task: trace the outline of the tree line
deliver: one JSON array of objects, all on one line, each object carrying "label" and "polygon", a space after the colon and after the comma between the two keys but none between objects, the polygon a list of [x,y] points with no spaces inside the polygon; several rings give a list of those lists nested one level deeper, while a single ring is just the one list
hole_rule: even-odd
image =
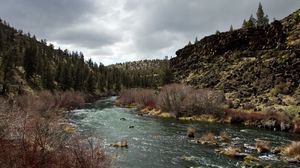
[{"label": "tree line", "polygon": [[[106,92],[119,92],[122,88],[143,87],[156,87],[171,81],[165,76],[170,74],[168,63],[168,59],[162,60],[147,60],[156,68],[145,68],[139,69],[132,67],[127,69],[122,67],[134,66],[128,63],[121,64],[114,66],[105,66],[101,63],[94,62],[90,59],[86,60],[83,53],[59,49],[55,49],[52,44],[47,44],[46,39],[38,40],[28,32],[27,34],[10,26],[8,22],[0,20],[0,95],[7,95],[11,93],[20,94],[29,89],[36,90],[45,90],[58,91],[73,90],[98,94]],[[147,61],[136,62],[142,66],[146,66]]]}]

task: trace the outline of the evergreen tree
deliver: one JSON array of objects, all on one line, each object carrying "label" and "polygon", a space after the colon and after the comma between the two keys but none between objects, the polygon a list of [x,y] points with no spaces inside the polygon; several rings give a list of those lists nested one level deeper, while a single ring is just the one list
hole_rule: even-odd
[{"label": "evergreen tree", "polygon": [[168,57],[166,57],[164,61],[163,73],[162,78],[162,85],[169,84],[171,83],[173,79],[173,75],[171,70],[170,67],[168,59]]},{"label": "evergreen tree", "polygon": [[43,87],[49,90],[54,90],[55,88],[55,86],[53,82],[54,80],[54,75],[50,67],[50,65],[46,64],[45,65],[42,77]]},{"label": "evergreen tree", "polygon": [[96,79],[92,72],[91,72],[88,77],[87,84],[87,90],[92,93],[93,92],[95,91],[96,87]]},{"label": "evergreen tree", "polygon": [[66,67],[68,66],[64,66],[63,65],[62,70],[60,74],[59,80],[61,89],[65,91],[66,90],[70,90],[68,89],[72,88],[72,80],[71,75],[70,68]]},{"label": "evergreen tree", "polygon": [[232,24],[230,27],[230,32],[233,32],[234,30]]},{"label": "evergreen tree", "polygon": [[267,14],[265,17],[264,13],[263,8],[261,3],[260,2],[256,13],[257,19],[257,26],[264,26],[268,24],[269,20]]},{"label": "evergreen tree", "polygon": [[2,59],[1,64],[0,70],[3,72],[1,76],[2,76],[2,84],[1,95],[5,95],[8,91],[9,93],[8,87],[8,83],[14,75],[15,64],[16,60],[16,49],[12,48],[13,49],[8,49],[8,50],[5,54]]},{"label": "evergreen tree", "polygon": [[253,16],[252,14],[247,22],[246,27],[249,28],[255,28],[256,24],[256,20]]},{"label": "evergreen tree", "polygon": [[24,64],[23,64],[26,75],[26,78],[27,80],[31,78],[36,73],[38,69],[38,65],[37,50],[36,46],[33,44],[28,48],[26,49],[24,57]]},{"label": "evergreen tree", "polygon": [[198,39],[196,35],[195,41],[194,45],[195,44],[198,42]]},{"label": "evergreen tree", "polygon": [[242,28],[247,28],[247,21],[244,19],[243,21]]}]

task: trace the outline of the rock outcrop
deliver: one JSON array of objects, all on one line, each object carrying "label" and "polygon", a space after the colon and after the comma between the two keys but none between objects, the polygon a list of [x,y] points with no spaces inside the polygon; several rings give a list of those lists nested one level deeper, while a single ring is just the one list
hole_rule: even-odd
[{"label": "rock outcrop", "polygon": [[296,94],[300,93],[300,51],[299,47],[300,41],[300,9],[281,21],[275,21],[269,25],[263,27],[239,29],[234,31],[226,32],[213,35],[204,38],[195,44],[186,46],[176,52],[176,57],[170,60],[170,65],[177,82],[189,84],[199,88],[209,88],[223,90],[229,100],[238,101],[233,103],[236,108],[246,106],[251,108],[253,104],[275,104],[284,105],[286,102],[282,100],[284,95],[290,95],[295,97],[295,104],[300,104],[300,96],[296,99]]}]

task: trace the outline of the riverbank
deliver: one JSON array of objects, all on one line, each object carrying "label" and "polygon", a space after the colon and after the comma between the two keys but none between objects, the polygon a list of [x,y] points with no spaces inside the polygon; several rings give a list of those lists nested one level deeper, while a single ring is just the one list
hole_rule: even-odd
[{"label": "riverbank", "polygon": [[[257,157],[262,154],[271,157],[275,157],[284,162],[291,164],[300,164],[300,158],[300,142],[296,141],[289,143],[278,145],[273,145],[272,140],[262,136],[263,137],[256,138],[254,144],[247,144],[248,146],[244,146],[245,144],[238,144],[233,140],[234,138],[225,131],[220,132],[220,135],[216,135],[209,130],[205,133],[200,136],[198,135],[196,136],[198,130],[192,127],[187,127],[187,137],[191,139],[191,142],[196,144],[207,145],[213,147],[215,152],[225,156],[230,157],[241,160],[240,164],[244,166],[248,166],[252,167],[259,166],[268,166],[268,164],[262,163],[261,158]],[[147,116],[157,118],[172,118],[176,119],[180,121],[194,121],[214,123],[222,124],[223,123],[236,125],[238,123],[233,123],[231,116],[227,116],[223,118],[218,118],[212,115],[207,114],[203,115],[184,117],[179,117],[173,116],[168,112],[162,112],[161,110],[150,107],[142,107],[137,104],[133,103],[122,107],[130,108],[137,110],[139,116]],[[258,120],[256,121],[251,121],[241,122],[240,125],[242,124],[245,128],[250,126],[253,127],[253,126],[257,127]],[[238,112],[245,117],[253,114],[248,112]],[[183,158],[184,160],[188,160],[190,158],[184,155]],[[249,153],[250,149],[253,153]],[[257,116],[262,114],[255,114]]]},{"label": "riverbank", "polygon": [[[250,165],[246,161],[254,161],[254,163],[262,166],[279,167],[298,167],[296,156],[292,151],[297,151],[296,143],[292,146],[292,141],[298,141],[300,135],[283,132],[275,132],[264,129],[259,129],[252,127],[245,127],[241,125],[233,124],[212,123],[200,122],[187,122],[170,118],[157,117],[155,113],[163,113],[154,110],[149,114],[142,112],[143,108],[140,108],[136,105],[130,104],[131,109],[120,107],[114,105],[115,98],[109,98],[97,102],[86,109],[78,110],[74,113],[74,123],[77,123],[79,129],[88,132],[92,131],[96,137],[102,138],[105,144],[105,150],[113,155],[118,166],[126,168],[133,167],[163,167],[167,168],[176,167],[242,167],[243,164]],[[118,149],[111,145],[120,142],[128,142],[128,148]],[[187,136],[187,129],[194,132],[194,136]],[[261,141],[268,145],[269,150],[265,149]],[[279,147],[285,150],[279,151]],[[283,154],[276,154],[272,152],[277,152]]]},{"label": "riverbank", "polygon": [[[214,123],[238,124],[241,124],[247,127],[254,127],[267,129],[275,131],[283,131],[287,132],[300,133],[300,123],[296,120],[291,120],[288,114],[281,113],[277,112],[254,112],[240,111],[232,109],[223,109],[223,117],[216,116],[211,114],[194,115],[188,116],[182,116],[178,117],[173,115],[169,112],[163,112],[159,109],[148,106],[144,107],[133,103],[122,107],[124,107],[137,109],[140,112],[139,115],[144,115],[153,117],[170,118],[175,118],[179,120],[186,121],[196,121]],[[116,103],[117,105],[121,104]]]},{"label": "riverbank", "polygon": [[[68,121],[68,113],[72,110],[82,107],[85,103],[83,96],[80,92],[68,91],[55,94],[48,91],[42,91],[34,94],[23,95],[17,96],[8,100],[4,98],[0,97],[0,143],[1,147],[0,154],[0,167],[86,167],[96,167],[105,168],[110,167],[110,160],[98,146],[98,142],[94,142],[78,133],[75,128],[70,125]],[[91,153],[97,153],[97,156]]]},{"label": "riverbank", "polygon": [[137,108],[141,113],[141,115],[145,115],[157,117],[172,117],[180,120],[195,121],[216,122],[220,123],[241,124],[245,126],[251,126],[268,129],[276,131],[283,131],[287,132],[300,133],[300,120],[299,115],[292,115],[286,112],[272,107],[267,108],[263,111],[246,110],[229,108],[224,95],[219,91],[214,91],[202,89],[194,89],[188,86],[179,84],[173,84],[162,87],[162,88],[159,92],[151,89],[131,89],[121,92],[116,104],[122,106]]}]

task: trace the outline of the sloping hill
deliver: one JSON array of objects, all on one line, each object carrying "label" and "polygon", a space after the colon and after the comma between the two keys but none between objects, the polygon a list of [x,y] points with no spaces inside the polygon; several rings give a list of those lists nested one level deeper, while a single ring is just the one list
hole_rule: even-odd
[{"label": "sloping hill", "polygon": [[13,95],[43,90],[61,91],[62,90],[74,90],[94,94],[115,93],[125,87],[156,87],[160,85],[162,81],[162,76],[166,70],[165,61],[158,60],[134,62],[123,64],[118,64],[107,67],[100,63],[96,63],[91,60],[85,60],[82,52],[72,52],[67,50],[55,49],[52,44],[47,44],[46,40],[42,40],[38,41],[35,36],[29,34],[24,34],[21,30],[17,30],[9,25],[7,22],[0,19],[0,95],[13,96]]},{"label": "sloping hill", "polygon": [[223,90],[226,94],[227,99],[232,100],[234,108],[250,106],[254,108],[263,105],[263,107],[268,106],[273,106],[300,105],[300,100],[298,94],[300,91],[300,58],[299,45],[300,9],[286,18],[280,21],[275,21],[269,25],[263,27],[238,29],[234,31],[226,32],[206,37],[195,44],[184,47],[176,52],[177,57],[170,60],[170,65],[175,77],[176,81],[189,84],[199,88],[210,88]]}]

